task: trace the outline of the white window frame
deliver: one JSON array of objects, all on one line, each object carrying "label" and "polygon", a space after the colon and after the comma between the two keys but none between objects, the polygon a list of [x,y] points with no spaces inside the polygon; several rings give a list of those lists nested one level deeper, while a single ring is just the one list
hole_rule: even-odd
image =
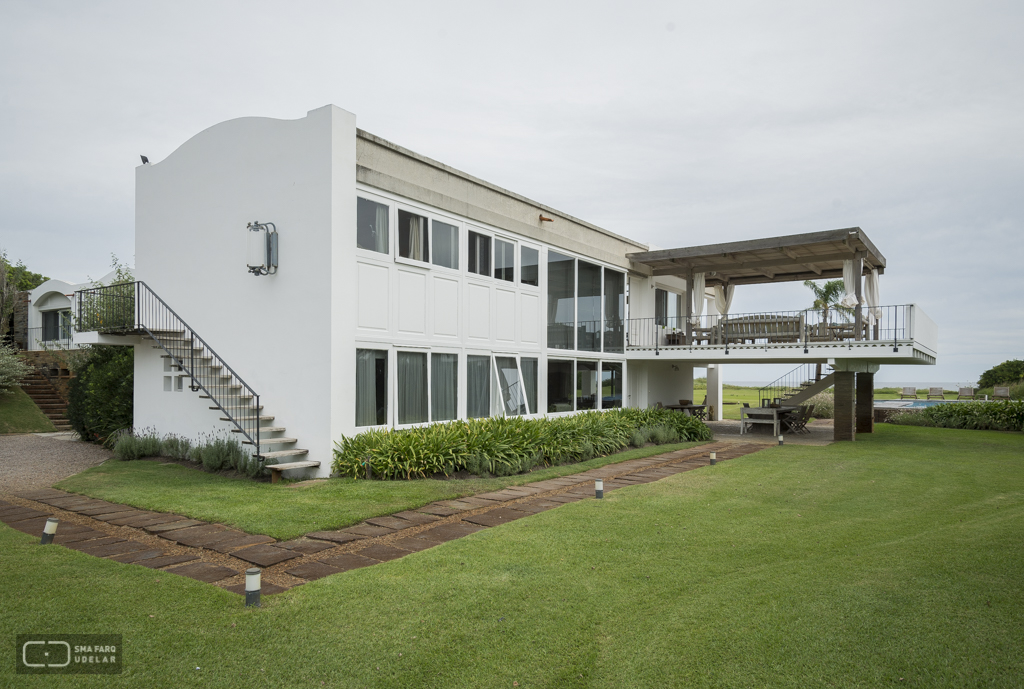
[{"label": "white window frame", "polygon": [[370,201],[384,205],[388,207],[388,243],[389,251],[385,253],[359,247],[357,236],[355,240],[354,245],[358,256],[380,260],[397,256],[396,242],[397,210],[395,201],[386,197],[380,196],[357,188],[356,192],[358,208],[358,198],[362,197]]}]

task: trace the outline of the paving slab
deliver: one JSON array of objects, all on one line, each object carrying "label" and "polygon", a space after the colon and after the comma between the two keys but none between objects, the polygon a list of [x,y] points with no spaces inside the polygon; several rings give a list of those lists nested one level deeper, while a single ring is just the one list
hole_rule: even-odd
[{"label": "paving slab", "polygon": [[83,547],[81,551],[92,556],[102,558],[108,557],[112,555],[120,555],[132,552],[142,551],[150,548],[150,546],[135,541],[127,540],[123,542],[94,547]]},{"label": "paving slab", "polygon": [[161,532],[157,534],[162,538],[176,542],[186,546],[190,546],[194,542],[210,534],[217,533],[227,529],[223,525],[205,524],[206,525],[196,526]]},{"label": "paving slab", "polygon": [[67,505],[61,509],[77,513],[81,513],[87,510],[96,508],[106,506],[105,501],[91,499],[84,502]]},{"label": "paving slab", "polygon": [[321,560],[323,564],[336,568],[340,571],[345,571],[378,564],[378,561],[352,554],[345,554]]},{"label": "paving slab", "polygon": [[431,523],[439,520],[441,517],[430,514],[424,514],[420,512],[412,511],[404,511],[393,514],[392,516],[403,519],[417,525]]},{"label": "paving slab", "polygon": [[299,565],[291,569],[285,570],[288,574],[310,581],[344,571],[342,569],[319,562],[314,561]]},{"label": "paving slab", "polygon": [[527,484],[528,487],[539,489],[541,491],[555,490],[565,486],[565,484],[557,479],[550,479],[544,481]]},{"label": "paving slab", "polygon": [[436,546],[438,542],[420,538],[410,537],[406,537],[392,541],[392,545],[407,551],[418,552]]},{"label": "paving slab", "polygon": [[220,531],[213,532],[203,536],[198,536],[191,540],[187,545],[191,547],[210,548],[215,545],[220,543],[239,539],[248,535],[243,532],[236,530],[226,528]]},{"label": "paving slab", "polygon": [[359,535],[367,537],[374,537],[394,533],[395,529],[385,527],[366,524],[362,524],[344,529],[345,532]]},{"label": "paving slab", "polygon": [[424,531],[414,536],[418,538],[442,543],[460,538],[484,529],[485,527],[473,524],[469,524],[464,522],[459,522],[451,524],[443,524]]},{"label": "paving slab", "polygon": [[[284,587],[269,583],[261,583],[261,597],[267,595],[274,595],[289,590],[289,587]],[[229,586],[224,589],[234,593],[239,594],[244,596],[246,592],[244,583]]]},{"label": "paving slab", "polygon": [[61,545],[65,545],[93,539],[106,537],[106,533],[100,531],[89,529],[72,533],[62,533],[58,526],[58,531],[53,542]]},{"label": "paving slab", "polygon": [[521,496],[525,496],[534,495],[541,492],[545,492],[545,488],[539,488],[532,485],[525,485],[521,486],[511,486],[500,492],[518,493]]},{"label": "paving slab", "polygon": [[453,510],[453,513],[474,509],[484,504],[493,505],[494,501],[480,501],[480,504],[474,504],[466,501],[458,500],[450,500],[437,503],[440,506],[447,507]]},{"label": "paving slab", "polygon": [[392,516],[384,516],[382,517],[377,517],[365,520],[365,523],[375,526],[383,527],[397,531],[416,525],[412,522]]},{"label": "paving slab", "polygon": [[96,515],[92,515],[92,518],[100,521],[109,522],[116,520],[120,520],[124,518],[130,518],[147,515],[146,513],[132,508],[121,512],[115,512]]},{"label": "paving slab", "polygon": [[166,571],[207,583],[213,583],[234,575],[239,573],[234,570],[223,566],[205,562],[198,562],[190,564],[185,564]]},{"label": "paving slab", "polygon": [[340,531],[319,531],[306,534],[306,538],[308,538],[340,544],[363,539],[367,536]]},{"label": "paving slab", "polygon": [[302,554],[289,550],[268,545],[256,545],[233,552],[232,556],[237,558],[263,567],[267,567],[277,563],[296,558],[301,557]]},{"label": "paving slab", "polygon": [[417,512],[440,517],[445,517],[454,514],[462,510],[437,504],[433,504],[416,509]]},{"label": "paving slab", "polygon": [[45,517],[40,517],[9,523],[8,526],[27,534],[34,536],[41,536],[47,520]]},{"label": "paving slab", "polygon": [[141,550],[112,556],[110,559],[123,563],[134,563],[158,557],[165,555],[164,551],[160,550]]},{"label": "paving slab", "polygon": [[93,500],[89,497],[78,495],[73,496],[48,498],[40,499],[36,501],[55,507],[66,509],[68,505],[80,504],[84,502],[90,502]]},{"label": "paving slab", "polygon": [[65,547],[76,550],[82,551],[90,547],[96,547],[125,541],[125,539],[107,536],[102,538],[87,540],[69,544]]},{"label": "paving slab", "polygon": [[575,502],[586,498],[585,496],[578,493],[563,493],[563,494],[552,496],[546,499],[556,502],[565,503]]},{"label": "paving slab", "polygon": [[442,504],[451,505],[456,502],[465,504],[471,506],[471,508],[480,507],[490,507],[503,501],[502,499],[498,499],[494,500],[490,499],[486,499],[480,496],[473,496],[460,498],[456,501],[449,501]]},{"label": "paving slab", "polygon": [[463,521],[490,527],[497,526],[501,524],[528,516],[527,513],[507,508],[498,508],[473,516],[465,517]]},{"label": "paving slab", "polygon": [[148,568],[157,569],[177,564],[198,560],[198,555],[184,554],[186,555],[175,555],[159,556],[154,558],[142,560],[135,563],[144,566]]},{"label": "paving slab", "polygon": [[159,535],[166,532],[208,524],[198,520],[186,519],[163,523],[160,523],[142,527],[146,532]]},{"label": "paving slab", "polygon": [[356,552],[357,555],[381,561],[387,561],[394,560],[409,554],[409,551],[392,546],[378,543],[373,543],[368,546]]},{"label": "paving slab", "polygon": [[216,542],[201,546],[222,553],[228,553],[240,548],[271,543],[275,543],[275,539],[268,536],[260,535],[250,535],[244,534],[240,537]]},{"label": "paving slab", "polygon": [[186,518],[179,515],[154,513],[154,515],[133,525],[136,528],[142,528],[155,525],[186,521]]},{"label": "paving slab", "polygon": [[15,510],[10,510],[3,514],[0,514],[0,520],[4,523],[11,524],[28,519],[43,517],[50,517],[49,513],[43,512],[29,508],[22,508]]},{"label": "paving slab", "polygon": [[106,520],[109,524],[118,525],[129,526],[134,528],[138,528],[154,517],[155,513],[150,512],[146,512],[142,514],[129,517],[125,517],[114,519]]},{"label": "paving slab", "polygon": [[[497,491],[474,496],[474,498],[486,500],[491,500],[497,502],[501,502],[522,497],[523,495],[506,489],[505,490]],[[462,499],[465,501],[468,499]]]},{"label": "paving slab", "polygon": [[123,505],[109,504],[76,511],[79,514],[96,518],[101,515],[119,513],[134,510]]},{"label": "paving slab", "polygon": [[523,512],[527,514],[534,514],[542,512],[557,506],[560,503],[549,503],[548,506],[541,506],[531,502],[520,503],[509,505],[508,508],[514,510]]},{"label": "paving slab", "polygon": [[283,548],[306,554],[313,554],[335,547],[333,544],[320,540],[313,540],[301,538],[292,541],[277,543],[277,547]]}]

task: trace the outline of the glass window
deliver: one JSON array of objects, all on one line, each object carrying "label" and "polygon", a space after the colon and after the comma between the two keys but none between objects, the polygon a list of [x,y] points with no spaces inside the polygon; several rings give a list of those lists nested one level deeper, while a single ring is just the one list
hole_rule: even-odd
[{"label": "glass window", "polygon": [[604,274],[604,352],[624,352],[624,346],[625,298],[625,274],[605,269]]},{"label": "glass window", "polygon": [[458,269],[459,243],[459,232],[458,227],[434,220],[432,222],[433,246],[433,264],[449,268]]},{"label": "glass window", "polygon": [[387,397],[388,385],[388,368],[387,364],[388,354],[386,350],[357,349],[356,394],[356,426],[368,426],[383,425],[387,423],[388,403]]},{"label": "glass window", "polygon": [[528,413],[526,406],[526,401],[520,378],[516,359],[512,357],[495,357],[495,363],[503,408],[506,415],[519,415]]},{"label": "glass window", "polygon": [[490,382],[491,378],[490,357],[469,355],[467,359],[467,418],[474,418],[486,417],[490,415]]},{"label": "glass window", "polygon": [[668,295],[667,291],[660,289],[655,289],[655,317],[657,325],[667,325],[668,303]]},{"label": "glass window", "polygon": [[574,407],[573,388],[573,360],[548,360],[548,413],[573,411]]},{"label": "glass window", "polygon": [[490,246],[491,238],[469,230],[468,235],[468,268],[469,272],[487,276],[490,276]]},{"label": "glass window", "polygon": [[409,212],[400,210],[398,214],[399,220],[399,256],[424,262],[429,261],[429,240],[427,230],[427,219]]},{"label": "glass window", "polygon": [[357,247],[386,254],[389,250],[389,209],[386,205],[362,198],[357,198]]},{"label": "glass window", "polygon": [[514,283],[515,244],[495,238],[495,245],[494,268],[494,277],[498,279],[508,281]]},{"label": "glass window", "polygon": [[521,283],[535,286],[539,286],[539,250],[523,246],[521,249]]},{"label": "glass window", "polygon": [[530,412],[534,413],[538,413],[538,359],[523,357],[521,363],[524,390]]},{"label": "glass window", "polygon": [[548,255],[548,298],[547,303],[548,347],[556,349],[574,349],[575,299],[575,262],[573,258],[549,250]]},{"label": "glass window", "polygon": [[597,409],[597,362],[589,361],[577,361],[576,367],[577,371],[576,400],[576,410]]},{"label": "glass window", "polygon": [[601,348],[602,315],[601,310],[602,270],[600,266],[578,260],[577,350],[600,352]]},{"label": "glass window", "polygon": [[601,409],[622,408],[622,363],[603,362],[601,369]]},{"label": "glass window", "polygon": [[428,421],[427,383],[428,379],[427,368],[427,354],[423,352],[398,352],[398,424],[410,424]]},{"label": "glass window", "polygon": [[442,421],[453,420],[457,418],[458,363],[458,355],[433,353],[431,357],[431,420],[436,421]]}]

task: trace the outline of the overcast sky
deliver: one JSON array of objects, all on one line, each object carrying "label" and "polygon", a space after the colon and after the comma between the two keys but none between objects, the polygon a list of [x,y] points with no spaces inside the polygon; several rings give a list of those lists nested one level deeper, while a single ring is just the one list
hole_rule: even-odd
[{"label": "overcast sky", "polygon": [[[157,163],[194,134],[221,121],[246,115],[293,119],[330,102],[356,114],[359,128],[623,235],[664,248],[860,226],[889,261],[880,290],[883,304],[918,303],[940,326],[939,366],[883,368],[880,381],[969,382],[1003,359],[1024,358],[1024,239],[1020,233],[1024,207],[1024,2],[593,2],[172,2],[0,2],[0,248],[38,272],[73,282],[108,271],[111,253],[133,264],[134,170],[142,153]],[[738,287],[733,312],[803,308],[811,299],[805,286],[791,285]],[[735,366],[727,374],[733,380],[764,380],[777,369]]]}]

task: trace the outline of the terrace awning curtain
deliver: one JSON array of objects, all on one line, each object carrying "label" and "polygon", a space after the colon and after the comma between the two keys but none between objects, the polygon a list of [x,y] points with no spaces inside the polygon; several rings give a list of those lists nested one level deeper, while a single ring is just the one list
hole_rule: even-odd
[{"label": "terrace awning curtain", "polygon": [[705,273],[694,273],[692,282],[693,288],[692,298],[693,308],[691,322],[695,325],[700,325],[700,318],[703,314],[705,299],[705,288],[706,286]]},{"label": "terrace awning curtain", "polygon": [[843,277],[844,289],[847,295],[841,300],[842,305],[851,308],[858,305],[858,300],[856,295],[857,287],[857,281],[861,278],[856,273],[853,260],[843,260]]},{"label": "terrace awning curtain", "polygon": [[717,311],[721,315],[727,315],[731,306],[735,289],[734,285],[728,284],[724,286],[718,285],[714,286],[715,303]]},{"label": "terrace awning curtain", "polygon": [[865,286],[864,293],[866,305],[868,306],[868,321],[870,326],[874,325],[876,321],[880,320],[882,316],[882,312],[880,305],[878,273],[878,269],[872,269],[865,279]]}]

